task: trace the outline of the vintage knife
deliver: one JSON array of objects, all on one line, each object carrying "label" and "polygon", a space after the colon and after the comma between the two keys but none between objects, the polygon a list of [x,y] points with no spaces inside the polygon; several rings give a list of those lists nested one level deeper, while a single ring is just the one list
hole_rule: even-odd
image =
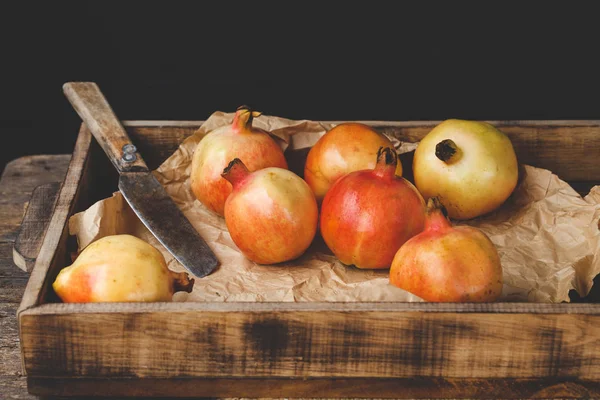
[{"label": "vintage knife", "polygon": [[135,213],[149,230],[164,246],[190,273],[199,278],[209,275],[219,264],[216,256],[166,192],[150,171],[97,85],[93,82],[67,82],[63,87],[65,95],[94,136],[119,172],[119,189]]}]

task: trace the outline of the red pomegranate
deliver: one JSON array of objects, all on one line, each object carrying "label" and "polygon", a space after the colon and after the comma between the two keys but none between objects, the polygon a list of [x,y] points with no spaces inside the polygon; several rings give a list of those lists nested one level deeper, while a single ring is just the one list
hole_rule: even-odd
[{"label": "red pomegranate", "polygon": [[396,176],[396,171],[398,160],[396,152],[390,147],[381,147],[377,154],[375,169],[355,171],[338,179],[324,197],[321,209],[320,228],[324,241],[338,259],[343,263],[365,269],[384,269],[390,267],[394,256],[400,247],[409,239],[423,230],[425,221],[425,204],[422,197],[414,186],[406,179]]}]

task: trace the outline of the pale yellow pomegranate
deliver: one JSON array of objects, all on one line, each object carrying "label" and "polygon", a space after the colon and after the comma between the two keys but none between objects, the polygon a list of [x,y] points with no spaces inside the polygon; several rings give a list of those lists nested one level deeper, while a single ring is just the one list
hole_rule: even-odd
[{"label": "pale yellow pomegranate", "polygon": [[113,235],[104,237],[90,244],[81,252],[72,265],[61,270],[53,284],[53,289],[63,302],[69,303],[106,302],[138,302],[171,301],[174,293],[178,291],[191,292],[194,281],[189,279],[186,273],[177,273],[168,269],[164,257],[158,250],[148,243],[136,237],[129,235]]},{"label": "pale yellow pomegranate", "polygon": [[505,202],[515,189],[518,179],[518,167],[517,158],[510,139],[491,124],[484,122],[450,119],[439,124],[422,139],[414,153],[413,170],[415,185],[426,200],[434,196],[438,197],[447,210],[451,218],[462,220],[474,218],[488,213],[496,209]]}]

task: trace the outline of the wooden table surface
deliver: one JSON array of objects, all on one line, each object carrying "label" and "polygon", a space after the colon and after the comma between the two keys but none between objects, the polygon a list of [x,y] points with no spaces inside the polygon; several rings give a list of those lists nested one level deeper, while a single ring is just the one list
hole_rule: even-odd
[{"label": "wooden table surface", "polygon": [[38,399],[27,393],[26,380],[22,375],[16,312],[28,280],[29,275],[18,268],[13,261],[13,244],[17,236],[22,219],[33,190],[38,186],[43,184],[63,181],[71,155],[37,155],[16,159],[7,164],[0,180],[0,399]]}]

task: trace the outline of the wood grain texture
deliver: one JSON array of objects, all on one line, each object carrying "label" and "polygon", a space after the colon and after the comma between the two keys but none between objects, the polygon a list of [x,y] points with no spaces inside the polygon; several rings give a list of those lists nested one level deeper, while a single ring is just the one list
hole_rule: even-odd
[{"label": "wood grain texture", "polygon": [[21,336],[26,372],[34,376],[102,376],[167,378],[172,377],[322,377],[355,378],[364,377],[397,378],[421,376],[455,378],[559,378],[600,379],[600,352],[600,314],[466,313],[442,312],[395,311],[391,304],[386,311],[357,311],[347,304],[348,311],[265,311],[266,305],[262,309],[249,305],[247,311],[163,311],[145,312],[135,304],[128,312],[107,312],[37,313],[33,310],[20,314]]},{"label": "wood grain texture", "polygon": [[[590,155],[591,149],[600,149],[600,121],[588,120],[560,120],[558,121],[488,121],[509,136],[515,149],[519,162],[542,168],[550,169],[562,179],[571,182],[587,182],[587,187],[593,182],[600,182],[600,165]],[[204,121],[125,121],[124,124],[140,146],[146,146],[144,152],[146,161],[150,163],[147,148],[159,149],[166,144],[169,150],[160,155],[162,161],[176,149],[178,143],[193,133]],[[372,126],[378,131],[397,139],[412,142],[420,140],[441,121],[358,121]],[[336,124],[343,121],[321,121]],[[174,138],[178,142],[171,142]]]},{"label": "wood grain texture", "polygon": [[33,192],[23,220],[19,229],[19,233],[15,241],[13,255],[13,260],[18,267],[27,272],[31,271],[41,247],[42,242],[53,212],[60,184],[59,181],[39,186]]},{"label": "wood grain texture", "polygon": [[190,127],[176,127],[165,125],[158,125],[151,127],[138,126],[134,127],[126,126],[126,130],[137,146],[148,166],[152,170],[157,168],[169,157],[176,151],[181,143],[196,130]]},{"label": "wood grain texture", "polygon": [[14,160],[7,164],[0,182],[0,251],[0,399],[32,399],[37,398],[27,392],[27,380],[21,373],[21,357],[18,334],[16,311],[24,291],[29,275],[15,266],[12,259],[13,244],[15,239],[29,199],[35,187],[51,182],[60,182],[64,178],[71,155],[38,155],[28,156]]},{"label": "wood grain texture", "polygon": [[2,286],[0,289],[0,303],[3,304],[10,303],[14,303],[18,304],[22,296],[27,280],[7,279],[2,279],[0,282],[0,286]]},{"label": "wood grain texture", "polygon": [[25,289],[19,310],[24,310],[34,306],[47,290],[53,277],[51,273],[59,273],[53,270],[49,275],[50,266],[54,263],[62,263],[66,254],[68,220],[80,193],[86,170],[92,136],[86,126],[82,124],[67,173],[57,199],[56,207],[49,225],[39,254]]},{"label": "wood grain texture", "polygon": [[27,386],[27,382],[26,377],[22,376],[6,375],[0,375],[0,399],[23,400],[39,400],[39,397],[28,393]]},{"label": "wood grain texture", "polygon": [[3,332],[0,336],[0,348],[4,352],[2,360],[0,363],[0,376],[3,375],[15,374],[15,372],[20,370],[21,366],[21,359],[19,351],[18,328],[16,319],[15,319],[17,304],[13,303],[0,303],[0,332]]},{"label": "wood grain texture", "polygon": [[0,241],[0,279],[9,279],[14,280],[28,279],[28,274],[23,271],[15,266],[12,259],[12,253],[13,241]]},{"label": "wood grain texture", "polygon": [[129,137],[106,99],[97,85],[92,82],[68,82],[63,85],[63,90],[66,96],[78,114],[87,126],[99,143],[115,167],[119,171],[124,171],[147,170],[147,167],[139,152],[135,152],[136,160],[128,162],[123,158],[124,154],[124,146],[134,144]]},{"label": "wood grain texture", "polygon": [[[177,397],[286,398],[389,398],[400,399],[457,398],[500,398],[541,399],[553,397],[564,398],[593,398],[600,395],[600,383],[592,381],[527,379],[472,379],[468,380],[421,377],[409,379],[311,379],[299,380],[266,378],[262,379],[162,379],[77,379],[61,378],[54,380],[42,378],[30,378],[28,382],[32,393],[41,395],[57,393],[62,396],[81,396],[86,394],[108,396],[133,396],[137,398],[155,396],[167,398]],[[47,389],[53,387],[53,392]]]},{"label": "wood grain texture", "polygon": [[23,157],[12,161],[7,164],[0,180],[0,240],[9,241],[14,241],[23,218],[27,203],[30,199],[33,191],[37,186],[49,182],[61,182],[64,178],[71,156],[67,155],[36,155]]},{"label": "wood grain texture", "polygon": [[[549,169],[563,180],[570,181],[600,181],[600,165],[590,157],[590,149],[600,149],[600,121],[581,122],[575,121],[568,123],[556,124],[551,121],[531,123],[508,121],[492,121],[496,127],[507,135],[511,140],[519,162],[541,168]],[[379,131],[400,140],[417,141],[424,137],[435,125],[422,125],[398,126],[374,123],[374,127]]]}]

